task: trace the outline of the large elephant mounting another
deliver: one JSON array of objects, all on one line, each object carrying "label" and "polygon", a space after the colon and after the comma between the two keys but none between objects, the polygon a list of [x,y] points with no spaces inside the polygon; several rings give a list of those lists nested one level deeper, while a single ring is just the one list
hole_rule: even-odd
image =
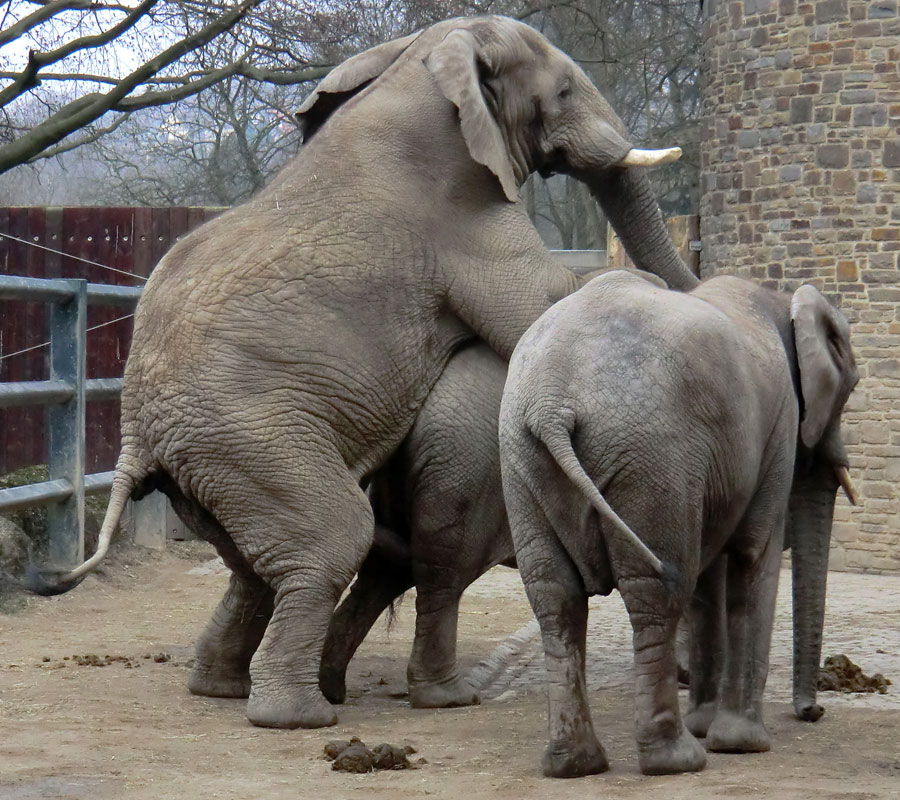
[{"label": "large elephant mounting another", "polygon": [[[138,306],[122,396],[122,449],[97,554],[80,567],[57,576],[56,585],[76,581],[102,559],[127,498],[160,489],[187,525],[215,545],[235,575],[203,637],[191,689],[209,695],[243,694],[251,684],[247,713],[253,724],[275,727],[316,727],[336,723],[336,714],[318,688],[319,661],[332,610],[373,543],[373,514],[360,485],[400,444],[454,349],[476,335],[507,359],[524,331],[548,307],[577,288],[578,279],[552,259],[518,201],[518,189],[531,172],[567,172],[589,183],[636,265],[685,290],[697,282],[672,246],[642,167],[678,157],[678,149],[649,152],[632,149],[621,121],[575,63],[530,27],[506,17],[453,19],[361,53],[330,72],[299,110],[306,141],[297,156],[253,199],[206,224],[173,248],[153,272]],[[233,630],[230,619],[263,620],[271,590],[275,594],[270,623]],[[256,651],[251,661],[235,654]]]}]

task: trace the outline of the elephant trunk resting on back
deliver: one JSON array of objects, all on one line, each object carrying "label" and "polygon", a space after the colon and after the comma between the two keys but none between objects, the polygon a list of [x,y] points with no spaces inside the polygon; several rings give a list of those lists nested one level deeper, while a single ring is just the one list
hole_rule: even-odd
[{"label": "elephant trunk resting on back", "polygon": [[[789,516],[795,573],[796,656],[812,671],[818,666],[832,507],[839,482],[846,481],[847,459],[839,434],[840,411],[858,378],[846,320],[811,286],[801,286],[793,295],[771,292],[731,276],[713,277],[685,295],[668,292],[621,272],[599,277],[551,308],[524,335],[512,357],[501,406],[500,445],[503,484],[518,565],[542,632],[548,677],[550,742],[543,762],[546,775],[565,777],[604,771],[609,764],[594,732],[586,700],[584,668],[588,595],[619,589],[634,628],[637,738],[641,771],[653,774],[701,769],[706,755],[692,734],[705,737],[708,749],[735,752],[768,750],[769,737],[762,720],[762,703],[785,522]],[[674,640],[678,619],[690,603],[692,645],[690,706],[686,728],[678,709]]]},{"label": "elephant trunk resting on back", "polygon": [[[506,17],[449,20],[360,54],[331,71],[300,109],[306,142],[297,155],[257,196],[200,227],[170,250],[151,275],[138,305],[122,395],[122,448],[97,553],[83,566],[63,573],[51,588],[77,580],[102,559],[128,497],[161,488],[185,524],[216,547],[234,573],[231,587],[203,636],[192,682],[193,690],[216,695],[251,687],[246,714],[254,724],[275,727],[314,727],[336,723],[336,713],[318,689],[319,664],[331,613],[371,546],[374,527],[371,506],[359,483],[385,462],[409,431],[420,408],[454,350],[475,335],[507,359],[524,331],[548,306],[578,288],[575,276],[552,259],[518,200],[518,188],[532,171],[569,173],[589,182],[638,266],[660,274],[672,287],[689,288],[698,282],[674,251],[640,165],[677,158],[674,149],[647,157],[630,145],[624,126],[581,69],[534,29]],[[248,668],[232,658],[232,671],[218,669],[242,639],[259,645]],[[272,603],[270,624],[234,631],[228,620],[261,618]]]}]

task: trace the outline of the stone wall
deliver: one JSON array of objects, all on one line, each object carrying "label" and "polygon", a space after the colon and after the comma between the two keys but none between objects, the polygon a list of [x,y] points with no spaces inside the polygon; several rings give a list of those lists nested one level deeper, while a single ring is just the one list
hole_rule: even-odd
[{"label": "stone wall", "polygon": [[838,502],[832,549],[833,569],[900,571],[900,232],[900,18],[896,0],[818,0],[706,0],[704,30],[701,234],[703,245],[701,274],[730,271],[777,288],[792,289],[804,281],[814,284],[842,308],[850,319],[862,378],[845,412],[844,431],[851,455],[852,472],[863,502],[853,510],[842,496]]}]

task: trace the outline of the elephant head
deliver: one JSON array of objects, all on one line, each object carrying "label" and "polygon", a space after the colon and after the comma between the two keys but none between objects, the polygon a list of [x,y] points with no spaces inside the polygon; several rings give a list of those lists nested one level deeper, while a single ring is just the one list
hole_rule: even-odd
[{"label": "elephant head", "polygon": [[297,115],[306,141],[345,103],[361,91],[374,90],[395,69],[408,68],[410,61],[430,72],[434,88],[457,109],[459,129],[472,160],[492,172],[507,202],[517,202],[519,188],[532,171],[547,175],[562,171],[588,183],[637,268],[657,274],[673,288],[685,290],[695,287],[697,280],[679,256],[668,235],[644,168],[677,160],[681,154],[679,147],[650,151],[633,148],[623,124],[582,69],[535,30],[516,20],[496,16],[454,19],[363,52],[336,67],[304,102]]},{"label": "elephant head", "polygon": [[821,652],[828,560],[834,504],[838,487],[843,487],[850,502],[856,504],[856,494],[849,476],[849,462],[840,434],[840,415],[848,397],[859,378],[850,343],[848,323],[842,314],[831,306],[815,288],[805,285],[796,290],[791,300],[791,317],[796,355],[795,368],[801,412],[794,480],[791,495],[785,543],[792,548],[794,643],[793,701],[797,718],[814,722],[822,716],[823,708],[815,702]]}]

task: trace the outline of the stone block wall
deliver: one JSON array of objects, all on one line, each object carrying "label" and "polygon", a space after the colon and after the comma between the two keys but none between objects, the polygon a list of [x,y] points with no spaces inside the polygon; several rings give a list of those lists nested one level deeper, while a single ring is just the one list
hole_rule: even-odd
[{"label": "stone block wall", "polygon": [[703,62],[704,126],[701,153],[701,274],[729,271],[777,288],[792,290],[805,281],[815,285],[848,314],[862,378],[844,414],[844,433],[851,455],[851,470],[863,501],[857,509],[839,497],[831,556],[832,568],[900,573],[900,247],[900,17],[897,0],[817,0],[706,0]]}]

